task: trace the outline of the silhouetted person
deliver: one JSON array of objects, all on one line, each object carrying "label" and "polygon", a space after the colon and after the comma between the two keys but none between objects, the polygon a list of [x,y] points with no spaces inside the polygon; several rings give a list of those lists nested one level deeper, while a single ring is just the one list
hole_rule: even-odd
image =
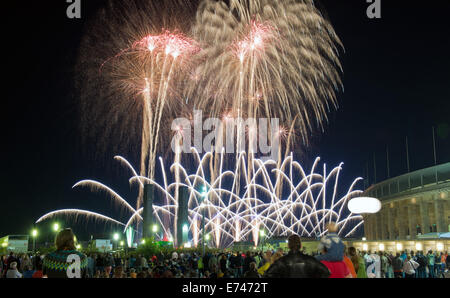
[{"label": "silhouetted person", "polygon": [[313,257],[304,254],[300,252],[301,246],[301,238],[297,235],[291,235],[288,240],[288,246],[290,250],[288,254],[275,261],[265,273],[263,277],[268,278],[329,278],[330,273],[327,267]]}]

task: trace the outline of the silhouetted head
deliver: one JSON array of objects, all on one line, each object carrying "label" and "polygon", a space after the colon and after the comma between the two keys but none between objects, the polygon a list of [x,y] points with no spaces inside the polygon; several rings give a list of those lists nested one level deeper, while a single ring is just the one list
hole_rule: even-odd
[{"label": "silhouetted head", "polygon": [[55,242],[56,249],[59,251],[62,250],[75,250],[75,236],[71,229],[67,228],[59,232],[56,237]]},{"label": "silhouetted head", "polygon": [[335,222],[331,222],[327,225],[327,229],[329,233],[336,233],[338,230],[337,224]]},{"label": "silhouetted head", "polygon": [[301,240],[299,236],[297,235],[291,235],[288,239],[288,246],[290,250],[295,252],[300,250],[301,248]]}]

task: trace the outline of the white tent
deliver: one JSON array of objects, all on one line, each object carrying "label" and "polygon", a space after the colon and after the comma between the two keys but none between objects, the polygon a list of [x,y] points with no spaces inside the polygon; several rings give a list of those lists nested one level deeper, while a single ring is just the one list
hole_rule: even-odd
[{"label": "white tent", "polygon": [[445,232],[447,233],[441,233],[439,236],[440,239],[450,239],[450,232]]},{"label": "white tent", "polygon": [[450,232],[446,232],[448,233],[429,233],[422,235],[417,236],[418,239],[450,239]]}]

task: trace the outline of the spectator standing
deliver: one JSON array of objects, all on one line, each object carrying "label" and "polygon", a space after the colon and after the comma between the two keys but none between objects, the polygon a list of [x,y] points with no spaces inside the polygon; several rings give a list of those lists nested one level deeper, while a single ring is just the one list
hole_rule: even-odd
[{"label": "spectator standing", "polygon": [[403,251],[400,257],[404,263],[407,259],[407,251],[405,251],[407,250]]},{"label": "spectator standing", "polygon": [[135,268],[137,272],[143,271],[142,270],[142,255],[137,255],[134,268]]},{"label": "spectator standing", "polygon": [[364,259],[359,255],[354,247],[350,247],[349,250],[349,255],[357,275],[357,278],[367,278],[367,276]]},{"label": "spectator standing", "polygon": [[428,273],[429,271],[428,277],[433,278],[435,278],[435,256],[432,251],[433,250],[429,250],[427,255],[428,261]]},{"label": "spectator standing", "polygon": [[24,269],[23,274],[23,278],[32,278],[33,274],[34,274],[35,270],[34,271],[31,265],[27,265]]},{"label": "spectator standing", "polygon": [[375,252],[374,253],[369,255],[371,262],[369,260],[369,264],[366,268],[368,278],[381,278],[381,259],[379,255]]},{"label": "spectator standing", "polygon": [[344,255],[345,246],[340,238],[337,233],[338,228],[336,223],[332,222],[327,225],[328,234],[321,238],[320,242],[318,247],[319,251],[325,251],[327,253],[316,256],[316,259],[320,261],[339,262],[343,261]]},{"label": "spectator standing", "polygon": [[392,265],[394,273],[394,278],[402,278],[403,276],[403,266],[404,262],[400,254],[401,253],[396,253],[396,257],[393,260]]},{"label": "spectator standing", "polygon": [[9,256],[6,261],[6,270],[10,269],[10,264],[13,264],[11,263],[16,262],[17,269],[18,268],[20,268],[20,259],[16,257],[12,251],[11,251]]},{"label": "spectator standing", "polygon": [[260,276],[257,270],[256,264],[255,262],[251,262],[249,266],[249,271],[247,271],[244,275],[245,278],[260,278]]},{"label": "spectator standing", "polygon": [[204,272],[204,268],[203,257],[200,256],[198,259],[197,263],[197,267],[200,274],[204,274],[205,270]]},{"label": "spectator standing", "polygon": [[25,254],[23,257],[22,261],[21,262],[20,271],[25,272],[27,268],[31,267],[31,268],[33,267],[32,264],[30,257],[29,258],[28,254]]},{"label": "spectator standing", "polygon": [[243,261],[242,256],[240,252],[237,252],[236,254],[232,256],[230,261],[231,263],[231,268],[232,268],[234,272],[234,276],[239,278],[240,277],[242,276],[243,272],[242,273],[243,269],[242,267],[243,265]]},{"label": "spectator standing", "polygon": [[250,263],[255,262],[255,260],[252,253],[248,251],[247,250],[246,256],[244,260],[243,269],[244,272],[246,272],[250,270]]},{"label": "spectator standing", "polygon": [[415,278],[416,269],[420,266],[416,261],[415,262],[411,256],[412,255],[408,255],[406,260],[403,265],[403,271],[405,274],[405,278]]},{"label": "spectator standing", "polygon": [[416,258],[415,260],[418,264],[419,262],[419,267],[417,268],[417,272],[416,277],[419,278],[425,278],[427,277],[426,272],[426,270],[428,266],[428,259],[426,256],[425,257],[421,251],[418,251],[416,254]]},{"label": "spectator standing", "polygon": [[314,257],[308,256],[300,252],[301,246],[301,241],[299,235],[293,235],[288,238],[288,246],[290,250],[288,254],[275,261],[265,273],[263,277],[274,278],[326,278],[330,276],[330,273],[326,266],[315,259]]},{"label": "spectator standing", "polygon": [[347,250],[346,248],[344,254],[344,258],[343,260],[347,266],[353,278],[357,278],[357,275],[353,264],[351,260],[348,256],[347,254]]},{"label": "spectator standing", "polygon": [[88,261],[87,268],[87,272],[88,278],[93,278],[94,274],[95,266],[95,262],[94,258],[92,254],[89,254],[87,260]]},{"label": "spectator standing", "polygon": [[130,271],[132,267],[133,268],[135,269],[136,267],[135,268],[136,258],[133,256],[135,255],[130,255],[128,263],[129,263],[129,267]]},{"label": "spectator standing", "polygon": [[122,271],[123,269],[123,265],[124,265],[122,261],[122,259],[118,253],[115,254],[114,263],[114,267],[120,267],[118,266],[122,267]]},{"label": "spectator standing", "polygon": [[85,278],[87,274],[87,257],[80,252],[76,251],[75,246],[75,236],[71,229],[64,229],[57,234],[55,241],[56,251],[46,255],[43,261],[43,274],[50,278],[69,278],[68,273],[68,269],[72,262],[70,259],[72,255],[79,258],[79,266],[75,271],[79,270],[79,274],[78,278]]},{"label": "spectator standing", "polygon": [[42,264],[43,264],[41,257],[39,256],[35,263],[36,269],[32,276],[32,278],[43,278]]},{"label": "spectator standing", "polygon": [[203,261],[204,272],[205,271],[209,271],[210,273],[209,268],[209,260],[211,257],[211,253],[208,252],[203,258],[202,262]]},{"label": "spectator standing", "polygon": [[261,257],[259,253],[257,253],[254,258],[256,264],[256,268],[259,268],[260,267],[262,258]]},{"label": "spectator standing", "polygon": [[143,271],[147,271],[149,266],[148,265],[147,258],[146,260],[145,256],[142,256],[141,259],[141,270]]},{"label": "spectator standing", "polygon": [[445,270],[445,262],[443,262],[443,252],[439,253],[440,252],[436,252],[435,263],[436,276],[439,278],[443,277],[445,278],[444,272]]},{"label": "spectator standing", "polygon": [[258,272],[261,276],[264,275],[265,271],[271,266],[274,261],[272,261],[272,253],[269,249],[264,255],[264,258],[265,262],[258,270]]},{"label": "spectator standing", "polygon": [[220,269],[222,273],[226,273],[227,269],[227,256],[224,254],[223,254],[220,259],[219,263]]},{"label": "spectator standing", "polygon": [[388,278],[388,267],[389,263],[388,262],[388,257],[387,259],[386,254],[380,251],[379,254],[381,265],[381,278]]},{"label": "spectator standing", "polygon": [[97,254],[95,260],[95,267],[96,272],[99,270],[101,275],[103,271],[104,272],[105,263],[104,258],[102,254]]},{"label": "spectator standing", "polygon": [[450,268],[450,258],[448,257],[448,253],[446,252],[443,258],[445,258],[445,262],[442,263],[444,263],[446,268],[446,273]]},{"label": "spectator standing", "polygon": [[387,253],[386,256],[388,263],[388,267],[387,278],[394,278],[394,275],[392,263],[394,257],[393,256],[391,251],[388,255]]},{"label": "spectator standing", "polygon": [[105,259],[105,272],[106,276],[110,277],[111,276],[112,268],[113,268],[115,263],[114,264],[114,259],[111,253],[108,253]]},{"label": "spectator standing", "polygon": [[210,275],[210,278],[215,279],[219,278],[218,277],[218,270],[216,262],[215,264],[213,264],[210,266],[211,270],[209,277]]},{"label": "spectator standing", "polygon": [[[321,263],[325,265],[328,269],[331,274],[330,274],[329,278],[352,278],[352,275],[349,269],[344,261],[337,261],[333,262],[322,260]],[[327,253],[326,247],[323,247],[323,254],[326,255]]]},{"label": "spectator standing", "polygon": [[213,272],[213,266],[217,267],[216,268],[216,272],[218,268],[218,262],[217,258],[215,254],[212,254],[209,259],[208,263],[208,267],[211,273],[212,276]]},{"label": "spectator standing", "polygon": [[9,264],[9,268],[6,274],[6,278],[22,278],[22,274],[17,270],[17,262],[14,261]]}]

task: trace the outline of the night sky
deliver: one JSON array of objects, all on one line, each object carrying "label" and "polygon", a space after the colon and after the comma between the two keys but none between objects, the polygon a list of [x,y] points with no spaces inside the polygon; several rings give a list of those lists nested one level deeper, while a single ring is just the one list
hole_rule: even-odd
[{"label": "night sky", "polygon": [[[370,183],[374,182],[373,159],[374,153],[377,164],[377,182],[386,179],[386,146],[390,147],[391,177],[406,173],[405,137],[409,139],[411,171],[433,165],[432,127],[436,127],[437,163],[450,162],[450,57],[450,17],[450,1],[429,1],[425,4],[404,0],[382,0],[382,19],[370,20],[366,15],[367,4],[365,0],[321,0],[319,5],[328,15],[345,47],[341,55],[345,91],[338,94],[339,109],[329,114],[330,120],[323,133],[316,132],[302,162],[308,165],[319,155],[330,169],[343,161],[344,165],[340,186],[346,190],[355,178],[368,175],[364,171],[368,162]],[[3,132],[1,183],[0,236],[15,234],[28,234],[35,220],[49,211],[65,208],[76,208],[94,211],[119,219],[107,198],[101,194],[94,194],[85,189],[72,190],[72,186],[81,179],[95,179],[112,187],[134,204],[135,194],[128,185],[129,174],[121,169],[111,157],[121,152],[112,152],[102,160],[91,160],[96,148],[95,144],[80,144],[78,103],[73,90],[77,53],[86,23],[105,1],[83,0],[82,20],[73,20],[66,18],[66,0],[41,1],[7,1],[14,4],[2,5],[3,18],[7,20],[2,37],[2,50],[3,96],[7,103],[2,110]],[[72,226],[77,234],[99,236],[110,231],[103,226]],[[41,230],[48,230],[49,221]]]}]

